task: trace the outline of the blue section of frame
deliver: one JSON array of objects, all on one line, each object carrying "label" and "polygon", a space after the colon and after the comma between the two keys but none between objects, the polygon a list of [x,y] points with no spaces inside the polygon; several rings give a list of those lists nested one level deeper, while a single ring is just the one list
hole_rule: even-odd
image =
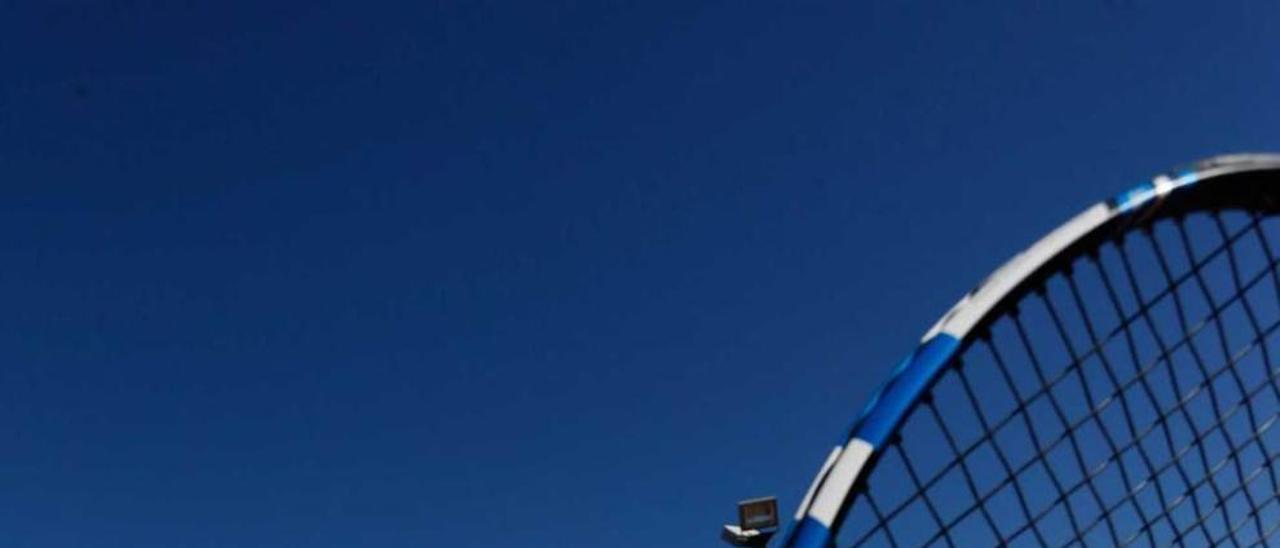
[{"label": "blue section of frame", "polygon": [[1150,182],[1147,182],[1125,191],[1115,196],[1112,200],[1115,208],[1121,212],[1126,212],[1133,209],[1149,200],[1155,193],[1154,185]]},{"label": "blue section of frame", "polygon": [[852,436],[867,441],[878,451],[893,432],[912,404],[916,401],[946,362],[953,356],[959,345],[959,340],[945,333],[939,334],[922,344],[899,365],[894,375],[881,389],[860,420]]},{"label": "blue section of frame", "polygon": [[792,537],[791,535],[787,546],[798,548],[828,548],[834,545],[834,539],[829,528],[816,520],[806,516],[797,526]]},{"label": "blue section of frame", "polygon": [[[858,438],[869,442],[877,453],[912,406],[959,347],[959,340],[947,334],[939,334],[922,344],[898,365],[888,382],[876,392],[851,430],[850,438]],[[818,521],[807,516],[783,537],[785,547],[824,548],[830,546],[833,541],[831,530]]]}]

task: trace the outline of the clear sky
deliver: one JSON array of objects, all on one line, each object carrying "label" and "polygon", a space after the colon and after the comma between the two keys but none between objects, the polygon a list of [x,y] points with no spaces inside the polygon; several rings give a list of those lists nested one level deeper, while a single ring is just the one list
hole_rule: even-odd
[{"label": "clear sky", "polygon": [[896,2],[897,8],[865,2],[189,2],[6,2],[0,10],[0,504],[0,543],[7,547],[709,546],[740,498],[776,493],[789,515],[825,454],[874,388],[940,314],[1002,260],[1078,210],[1177,163],[1225,151],[1280,149],[1280,9],[1266,2]]}]

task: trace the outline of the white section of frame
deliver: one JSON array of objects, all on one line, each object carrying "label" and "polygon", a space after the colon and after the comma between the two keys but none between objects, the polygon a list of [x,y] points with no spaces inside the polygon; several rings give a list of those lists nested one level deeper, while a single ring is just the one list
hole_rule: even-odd
[{"label": "white section of frame", "polygon": [[1116,210],[1105,203],[1098,203],[1078,215],[1045,236],[1030,247],[1012,258],[986,278],[979,287],[965,296],[955,305],[920,339],[923,343],[941,332],[962,339],[976,323],[1020,281],[1058,254],[1068,245],[1091,230],[1126,210],[1139,206],[1152,199],[1161,199],[1178,188],[1223,175],[1253,171],[1280,169],[1280,154],[1250,153],[1217,156],[1198,162],[1195,168],[1176,177],[1164,175],[1154,177],[1148,194],[1137,196],[1122,208]]},{"label": "white section of frame", "polygon": [[807,515],[826,526],[830,527],[859,474],[874,449],[870,443],[859,438],[853,438],[846,445],[826,479],[820,486]]},{"label": "white section of frame", "polygon": [[835,462],[842,452],[842,446],[835,446],[809,487],[800,505],[795,514],[794,518],[798,520],[802,519],[807,512],[811,501],[815,492]]},{"label": "white section of frame", "polygon": [[1012,258],[986,278],[975,290],[966,295],[923,336],[922,341],[927,341],[939,333],[945,333],[961,340],[977,322],[1015,286],[1038,268],[1056,256],[1066,247],[1090,231],[1112,218],[1116,212],[1105,203],[1098,203],[1071,219],[1042,238],[1030,247]]}]

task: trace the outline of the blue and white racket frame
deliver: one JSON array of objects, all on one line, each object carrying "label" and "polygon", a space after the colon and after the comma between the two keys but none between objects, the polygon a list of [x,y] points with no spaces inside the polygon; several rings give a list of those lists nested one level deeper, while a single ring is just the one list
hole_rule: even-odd
[{"label": "blue and white racket frame", "polygon": [[806,493],[786,531],[778,537],[780,547],[823,548],[833,545],[836,534],[862,486],[904,421],[928,393],[952,359],[958,356],[998,318],[1050,277],[1068,267],[1072,261],[1106,242],[1156,220],[1189,213],[1242,207],[1266,213],[1280,213],[1280,154],[1238,154],[1213,157],[1196,163],[1189,168],[1162,175],[1081,212],[1002,265],[952,307],[922,338],[920,344],[898,365],[833,448]]}]

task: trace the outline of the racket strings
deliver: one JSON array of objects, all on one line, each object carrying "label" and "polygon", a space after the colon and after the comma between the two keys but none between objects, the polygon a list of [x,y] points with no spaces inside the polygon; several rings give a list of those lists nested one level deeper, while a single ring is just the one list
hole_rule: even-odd
[{"label": "racket strings", "polygon": [[1272,341],[1280,325],[1280,274],[1262,217],[1245,214],[1234,230],[1221,214],[1203,215],[1193,227],[1181,220],[1162,222],[1160,235],[1153,229],[1131,234],[1056,275],[969,345],[910,416],[861,486],[839,538],[840,544],[887,546],[1005,544],[1044,545],[1256,545],[1274,536],[1280,524],[1280,480],[1270,465],[1279,455],[1280,370],[1271,368]]}]

